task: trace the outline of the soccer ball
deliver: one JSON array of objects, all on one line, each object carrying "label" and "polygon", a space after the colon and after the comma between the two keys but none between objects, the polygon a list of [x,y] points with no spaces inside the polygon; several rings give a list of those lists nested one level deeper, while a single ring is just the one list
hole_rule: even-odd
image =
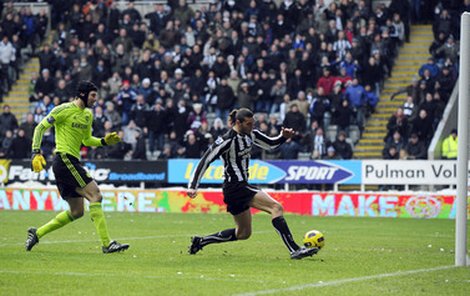
[{"label": "soccer ball", "polygon": [[303,241],[305,247],[310,248],[316,247],[320,249],[325,246],[325,240],[324,236],[320,231],[316,230],[310,230],[312,231],[308,231],[304,236]]}]

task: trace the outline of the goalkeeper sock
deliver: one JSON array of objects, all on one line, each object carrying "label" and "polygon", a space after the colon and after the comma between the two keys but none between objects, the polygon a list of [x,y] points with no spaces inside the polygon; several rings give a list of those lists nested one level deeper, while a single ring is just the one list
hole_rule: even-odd
[{"label": "goalkeeper sock", "polygon": [[54,218],[44,225],[38,228],[36,232],[36,235],[40,238],[49,233],[60,228],[73,221],[74,220],[70,212],[68,211],[64,211],[60,213]]},{"label": "goalkeeper sock", "polygon": [[281,237],[283,241],[291,253],[299,249],[300,248],[295,242],[292,237],[292,235],[286,222],[283,216],[280,216],[273,219],[272,223],[274,227]]},{"label": "goalkeeper sock", "polygon": [[91,219],[93,222],[95,226],[96,230],[100,237],[101,242],[104,247],[108,247],[111,241],[109,235],[105,218],[104,214],[102,210],[102,207],[100,202],[94,202],[89,205]]},{"label": "goalkeeper sock", "polygon": [[202,238],[201,242],[201,246],[205,246],[209,244],[216,243],[221,243],[226,242],[233,241],[237,240],[235,227],[231,229],[227,229],[211,235],[205,236]]}]

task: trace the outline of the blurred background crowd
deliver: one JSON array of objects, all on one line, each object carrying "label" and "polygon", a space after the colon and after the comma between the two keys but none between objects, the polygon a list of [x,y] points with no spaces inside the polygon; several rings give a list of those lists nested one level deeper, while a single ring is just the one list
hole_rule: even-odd
[{"label": "blurred background crowd", "polygon": [[[413,158],[427,158],[426,150],[452,91],[458,74],[459,13],[470,9],[470,1],[437,1],[393,0],[373,7],[371,1],[361,0],[324,1],[320,0],[271,0],[207,1],[197,6],[184,0],[149,3],[154,9],[142,14],[131,0],[119,6],[119,1],[66,1],[50,0],[50,16],[44,11],[34,15],[28,7],[16,9],[11,1],[0,2],[0,98],[9,92],[29,57],[38,56],[40,63],[40,72],[30,78],[30,113],[17,119],[6,104],[0,118],[0,158],[26,158],[30,156],[32,134],[35,126],[56,106],[73,99],[78,80],[92,80],[99,88],[99,100],[94,109],[93,135],[100,137],[111,131],[117,131],[124,141],[116,146],[96,148],[82,147],[82,157],[86,159],[140,159],[199,158],[211,143],[230,128],[227,122],[228,113],[234,108],[248,107],[256,113],[256,128],[271,136],[278,136],[281,126],[295,128],[296,136],[277,150],[268,152],[255,149],[252,157],[267,159],[298,159],[300,154],[312,159],[354,159],[354,146],[363,130],[367,119],[381,100],[393,99],[399,93],[407,93],[406,101],[388,121],[383,154],[385,159],[398,159],[402,152]],[[402,45],[410,39],[410,23],[432,23],[435,39],[429,49],[430,57],[406,88],[401,89],[391,98],[380,96],[384,80],[393,75],[394,62]],[[53,129],[44,136],[42,149],[48,158],[52,155],[54,147]],[[324,132],[332,125],[337,125],[337,133],[331,138]],[[352,137],[351,129],[360,131],[358,137]]]}]

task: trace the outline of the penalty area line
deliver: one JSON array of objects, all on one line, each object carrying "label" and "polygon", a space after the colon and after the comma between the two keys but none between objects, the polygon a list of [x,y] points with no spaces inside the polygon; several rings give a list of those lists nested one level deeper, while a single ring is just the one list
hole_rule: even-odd
[{"label": "penalty area line", "polygon": [[298,291],[311,288],[335,286],[351,283],[362,282],[371,280],[387,278],[392,277],[398,277],[421,273],[426,273],[456,268],[456,266],[442,266],[438,267],[413,270],[405,271],[401,271],[367,276],[352,278],[348,278],[323,282],[311,283],[299,285],[292,286],[284,288],[274,289],[255,291],[238,294],[234,294],[234,296],[251,296],[273,294],[285,292]]}]

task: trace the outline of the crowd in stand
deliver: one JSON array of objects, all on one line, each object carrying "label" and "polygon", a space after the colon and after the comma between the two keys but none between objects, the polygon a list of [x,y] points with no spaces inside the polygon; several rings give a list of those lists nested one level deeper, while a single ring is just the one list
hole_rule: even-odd
[{"label": "crowd in stand", "polygon": [[[281,126],[293,127],[298,133],[279,150],[267,153],[255,149],[253,157],[266,158],[297,159],[300,152],[309,153],[312,159],[351,159],[354,153],[348,136],[352,125],[362,131],[366,120],[380,100],[380,90],[384,79],[391,75],[398,49],[409,37],[410,12],[419,13],[405,1],[393,0],[388,7],[380,3],[374,10],[368,0],[340,0],[327,5],[321,0],[286,0],[279,2],[267,0],[213,1],[197,10],[188,5],[185,0],[169,1],[167,5],[155,4],[152,12],[143,15],[134,6],[133,1],[127,2],[125,10],[119,10],[116,1],[88,1],[51,1],[51,25],[54,33],[50,44],[45,44],[39,49],[35,38],[19,38],[29,45],[40,60],[40,73],[31,78],[31,111],[19,128],[8,109],[0,116],[0,127],[3,155],[18,158],[12,145],[13,139],[24,137],[26,147],[36,124],[55,106],[72,99],[78,80],[91,80],[99,86],[100,99],[94,109],[93,132],[97,137],[116,130],[124,140],[117,146],[101,148],[83,148],[83,157],[91,159],[134,159],[199,158],[209,144],[228,129],[227,116],[232,108],[247,107],[257,112],[257,128],[272,136],[278,135]],[[452,48],[450,36],[457,36],[454,25],[446,26],[445,5],[434,27],[438,37],[432,47],[433,62],[423,67],[420,79],[406,90],[419,115],[415,115],[414,107],[406,107],[407,116],[398,114],[390,120],[387,142],[391,141],[404,122],[413,122],[413,130],[424,144],[428,140],[452,88],[445,79],[455,79],[457,53]],[[2,11],[1,34],[11,41],[25,33],[24,26],[17,26],[22,14],[7,2]],[[45,156],[52,155],[54,144],[52,131],[44,137],[43,148]],[[40,13],[34,20],[35,34],[43,39],[42,24],[44,20]],[[337,139],[329,139],[325,132],[331,124],[338,127]],[[403,130],[400,134],[403,142],[414,137]],[[8,90],[14,77],[8,80]]]},{"label": "crowd in stand", "polygon": [[25,61],[36,49],[39,44],[44,40],[48,25],[49,19],[44,8],[38,13],[34,15],[30,7],[24,6],[18,9],[14,7],[13,1],[4,2],[0,1],[0,98],[0,102],[2,102],[4,95],[10,91],[14,82],[18,79],[19,73]]},{"label": "crowd in stand", "polygon": [[[458,75],[459,46],[455,41],[459,38],[460,14],[465,11],[470,11],[470,1],[466,0],[459,3],[452,1],[442,1],[436,8],[432,27],[435,39],[429,48],[430,56],[425,64],[421,66],[417,75],[409,86],[396,92],[391,99],[400,93],[406,93],[406,101],[389,119],[387,126],[388,132],[384,140],[383,159],[428,159],[427,150],[436,129],[442,118],[444,110],[454,88]],[[442,158],[454,158],[453,154],[449,157],[448,153],[450,140],[443,147]],[[455,139],[457,133],[455,129],[449,138]]]}]

